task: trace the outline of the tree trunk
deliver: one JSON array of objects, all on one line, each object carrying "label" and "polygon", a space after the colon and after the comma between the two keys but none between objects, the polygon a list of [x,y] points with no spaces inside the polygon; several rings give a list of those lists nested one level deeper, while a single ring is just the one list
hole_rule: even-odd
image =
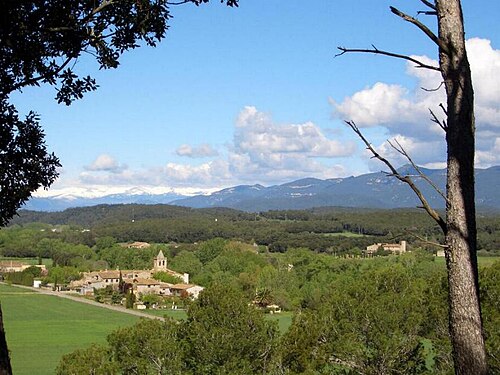
[{"label": "tree trunk", "polygon": [[475,141],[474,98],[470,68],[466,53],[462,10],[460,0],[436,0],[438,18],[439,36],[441,43],[439,57],[441,70],[447,92],[447,128],[446,137],[448,154],[447,159],[447,192],[446,243],[448,247],[446,252],[449,286],[449,318],[450,330],[456,374],[478,375],[487,374],[488,370],[482,326],[479,295],[476,247],[477,240],[475,214],[474,169]]},{"label": "tree trunk", "polygon": [[0,305],[0,375],[12,375],[12,372],[7,344],[4,330],[3,325],[3,320],[2,311]]}]

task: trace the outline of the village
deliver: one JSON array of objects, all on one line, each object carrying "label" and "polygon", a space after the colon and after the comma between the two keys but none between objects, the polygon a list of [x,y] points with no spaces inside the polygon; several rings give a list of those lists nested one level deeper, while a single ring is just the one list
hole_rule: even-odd
[{"label": "village", "polygon": [[[64,294],[77,294],[86,298],[93,298],[97,301],[105,303],[122,304],[129,308],[134,308],[139,310],[149,308],[163,308],[167,306],[176,310],[180,301],[193,300],[198,298],[199,294],[204,288],[201,286],[189,283],[189,274],[176,272],[167,268],[167,259],[161,250],[154,259],[151,269],[127,270],[105,270],[86,272],[81,273],[81,279],[72,281],[66,285],[59,285],[52,283],[43,284],[41,278],[34,278],[32,287],[52,290]],[[7,260],[0,262],[0,273],[7,273],[22,272],[33,266],[40,270],[40,276],[48,275],[46,265],[30,265],[19,261]],[[126,305],[127,301],[132,301],[132,305]],[[161,281],[165,278],[172,282]],[[112,296],[121,296],[118,298],[110,298]],[[155,295],[160,298],[150,298]],[[108,296],[109,298],[101,298]],[[147,303],[153,301],[155,303]]]},{"label": "village", "polygon": [[[166,308],[176,309],[187,301],[197,299],[205,287],[190,283],[190,275],[186,273],[180,273],[168,268],[168,261],[161,249],[153,259],[151,269],[107,269],[80,273],[81,277],[66,284],[45,283],[39,278],[33,279],[33,287],[47,289],[64,294],[77,295],[103,303],[124,305],[128,308],[140,309],[153,308],[151,309]],[[397,243],[377,243],[367,246],[362,253],[362,257],[373,257],[378,256],[383,252],[395,255],[400,255],[408,252],[407,244],[404,240]],[[48,271],[45,265],[30,265],[19,261],[8,260],[0,262],[0,273],[22,272],[33,266],[40,270],[40,276],[46,276]],[[272,313],[281,312],[281,306],[271,303],[264,303],[257,298],[252,303],[256,306]],[[149,248],[151,244],[144,242],[133,242],[122,246],[139,250]],[[293,268],[293,264],[288,264],[288,272]]]}]

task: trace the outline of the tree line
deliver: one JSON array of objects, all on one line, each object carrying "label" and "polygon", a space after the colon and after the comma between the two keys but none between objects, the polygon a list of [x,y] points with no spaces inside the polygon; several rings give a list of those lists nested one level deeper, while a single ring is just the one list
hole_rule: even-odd
[{"label": "tree line", "polygon": [[[315,251],[343,254],[354,248],[363,248],[375,242],[392,242],[404,239],[413,245],[435,251],[436,247],[430,246],[430,242],[443,242],[444,238],[438,226],[423,212],[413,209],[379,210],[335,208],[324,208],[296,211],[271,211],[254,214],[230,209],[203,209],[199,210],[165,205],[102,205],[91,207],[72,209],[57,213],[22,212],[11,228],[33,228],[33,234],[24,233],[22,237],[38,238],[42,237],[61,238],[66,242],[83,244],[93,246],[97,238],[111,236],[121,242],[140,241],[155,243],[194,243],[218,237],[243,241],[268,246],[271,251],[281,252],[293,247],[307,247]],[[479,255],[496,254],[500,248],[500,240],[497,233],[500,228],[500,217],[496,215],[478,215],[477,222]],[[33,253],[30,239],[18,240],[19,245],[3,246],[4,255],[15,256],[22,253]],[[74,229],[54,233],[44,224],[50,224]],[[0,247],[4,237],[9,235],[0,233]],[[36,233],[36,228],[45,231]]]}]

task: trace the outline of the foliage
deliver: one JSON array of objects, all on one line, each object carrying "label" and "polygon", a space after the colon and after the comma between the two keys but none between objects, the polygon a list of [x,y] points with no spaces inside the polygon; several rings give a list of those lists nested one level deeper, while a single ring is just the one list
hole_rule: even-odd
[{"label": "foliage", "polygon": [[182,352],[180,342],[178,339],[178,324],[172,320],[168,319],[164,322],[157,320],[143,320],[131,328],[120,329],[112,333],[108,338],[108,343],[113,356],[114,363],[118,366],[121,374],[180,374],[182,367]]},{"label": "foliage", "polygon": [[237,290],[231,287],[215,284],[210,288],[206,289],[188,311],[188,318],[183,325],[183,337],[186,347],[186,362],[190,372],[198,374],[229,374],[268,373],[272,367],[277,348],[277,339],[278,335],[276,326],[265,320],[261,314],[255,308],[251,307]]},{"label": "foliage", "polygon": [[28,273],[27,273],[23,272],[12,272],[5,274],[5,280],[9,283],[27,286],[33,286],[33,284],[34,278],[32,274]]},{"label": "foliage", "polygon": [[64,266],[60,267],[53,267],[49,268],[49,272],[47,276],[42,279],[46,283],[57,283],[66,285],[75,280],[80,280],[81,276],[80,272],[76,268],[68,266]]},{"label": "foliage", "polygon": [[178,277],[163,271],[161,271],[153,274],[153,278],[156,280],[167,283],[172,284],[176,284],[182,282],[182,281],[183,280]]},{"label": "foliage", "polygon": [[[270,350],[268,373],[279,367],[284,373],[346,373],[353,364],[364,367],[350,372],[376,373],[381,368],[385,373],[432,374],[448,373],[452,366],[446,318],[446,281],[444,264],[424,252],[370,259],[343,259],[298,248],[285,254],[254,254],[245,249],[245,253],[266,261],[257,267],[249,258],[242,257],[243,269],[249,271],[229,277],[226,273],[227,282],[223,285],[214,281],[188,309],[189,320],[180,324],[174,344],[181,347],[179,355],[182,359],[182,373],[201,373],[211,371],[203,367],[206,363],[220,373],[261,373],[248,366],[249,355],[259,358],[259,350],[266,353]],[[52,317],[44,303],[52,298],[26,293],[22,300],[16,288],[1,285],[0,289],[5,315],[11,324],[13,314],[18,308],[23,324],[33,316],[44,324],[28,325],[47,330],[46,324],[50,325],[57,338],[71,341],[72,349],[86,345],[100,337],[100,344],[104,339],[101,323],[86,306],[68,301],[54,301],[59,305],[50,307],[56,316]],[[486,336],[492,370],[496,371],[495,356],[498,351],[498,279],[500,262],[481,269],[481,287]],[[262,322],[263,314],[249,305],[257,289],[268,288],[274,301],[282,295],[296,310],[293,324],[278,345],[278,337],[274,327]],[[73,338],[73,328],[66,328],[63,337],[52,318],[64,321],[70,320],[77,329]],[[36,333],[36,342],[59,351],[63,342],[47,345],[44,340],[45,333]],[[19,370],[19,353],[25,353],[17,338],[13,351],[14,362]],[[230,254],[237,260],[242,254],[238,251],[225,249],[219,256],[226,257]],[[25,329],[16,325],[6,327],[16,335]],[[243,289],[242,275],[254,288]],[[151,310],[157,315],[161,316],[171,311]],[[68,310],[67,304],[73,304],[76,311]],[[115,358],[110,346],[106,345],[111,357]],[[92,323],[83,322],[88,316],[92,317]],[[30,350],[37,351],[30,340]],[[290,313],[284,313],[285,319],[290,319]],[[154,341],[156,336],[151,332],[149,337]],[[329,361],[333,356],[339,360],[335,362]],[[24,373],[44,373],[32,370]],[[279,318],[277,314],[266,318]],[[198,354],[206,348],[207,353]],[[148,348],[156,348],[154,343]],[[288,264],[294,265],[290,270]]]},{"label": "foliage", "polygon": [[128,309],[132,309],[134,306],[135,300],[136,302],[136,297],[134,293],[130,292],[126,294],[126,298],[125,307]]},{"label": "foliage", "polygon": [[112,362],[110,356],[110,352],[106,346],[94,344],[87,349],[79,349],[62,357],[56,370],[56,375],[85,375],[89,374],[98,375],[113,375],[118,373],[116,363]]},{"label": "foliage", "polygon": [[221,238],[217,238],[210,240],[203,243],[196,253],[196,255],[199,259],[202,264],[204,265],[213,260],[221,253],[224,248],[226,244],[225,240]]},{"label": "foliage", "polygon": [[480,292],[483,321],[485,332],[487,354],[491,373],[500,373],[500,332],[498,328],[500,327],[500,261],[497,261],[489,267],[480,268]]},{"label": "foliage", "polygon": [[[49,154],[46,148],[43,132],[39,124],[39,118],[35,113],[31,112],[27,115],[24,121],[19,119],[18,113],[14,106],[8,104],[4,97],[0,93],[0,227],[6,225],[16,212],[30,197],[32,192],[42,187],[47,188],[53,183],[58,175],[56,168],[60,166],[59,159],[53,154]],[[2,66],[0,76],[0,90],[4,88],[2,74],[7,73]],[[5,47],[2,41],[0,48],[0,56],[2,56],[1,50]],[[4,16],[2,20],[9,18]],[[0,58],[0,62],[6,61]],[[0,36],[0,40],[5,40]],[[14,2],[7,3],[12,5]]]},{"label": "foliage", "polygon": [[[430,279],[419,273],[418,268],[399,262],[391,265],[377,266],[362,272],[348,273],[338,279],[328,296],[316,309],[306,310],[296,316],[289,331],[284,339],[284,352],[283,365],[294,373],[301,373],[305,371],[321,371],[332,366],[349,372],[369,374],[386,373],[424,374],[431,373],[447,373],[450,369],[450,349],[447,337],[446,289],[442,287],[436,289],[433,285],[442,285],[443,272],[433,272]],[[440,355],[432,355],[432,361],[427,358],[434,351]]]},{"label": "foliage", "polygon": [[[2,16],[0,20],[0,121],[0,226],[4,226],[12,218],[19,207],[40,187],[48,188],[58,176],[59,159],[47,152],[43,133],[39,125],[38,115],[30,111],[25,121],[20,121],[15,107],[8,103],[9,95],[28,86],[50,85],[56,88],[56,100],[67,105],[83,97],[85,93],[96,90],[98,86],[95,80],[90,76],[79,77],[75,64],[83,54],[94,57],[100,69],[117,68],[122,54],[143,44],[153,47],[165,37],[170,17],[169,5],[193,2],[196,6],[209,0],[189,0],[171,3],[167,0],[125,0],[119,1],[46,0],[42,1],[7,1],[2,4]],[[237,0],[226,0],[227,6],[237,6]]]},{"label": "foliage", "polygon": [[192,252],[187,251],[183,250],[176,255],[169,263],[169,268],[179,272],[188,273],[190,276],[192,278],[199,274],[202,268],[202,264],[198,257]]},{"label": "foliage", "polygon": [[[324,252],[340,255],[357,253],[356,248],[363,249],[368,245],[379,242],[391,242],[403,239],[407,240],[410,248],[418,247],[434,253],[437,248],[420,239],[425,238],[429,241],[442,242],[443,238],[434,222],[420,211],[409,209],[385,210],[375,210],[328,208],[301,211],[301,216],[297,213],[294,220],[279,220],[284,212],[262,213],[255,220],[257,215],[234,210],[191,209],[165,205],[101,205],[99,206],[71,209],[58,213],[38,213],[22,211],[19,218],[14,219],[15,223],[25,223],[35,220],[55,224],[72,224],[90,228],[90,232],[82,232],[65,230],[60,233],[35,232],[37,237],[45,236],[58,237],[66,241],[63,236],[79,237],[77,243],[84,243],[91,247],[96,238],[111,236],[118,242],[141,241],[156,243],[176,242],[170,249],[170,258],[183,250],[192,250],[183,244],[205,241],[219,237],[228,240],[236,240],[252,243],[275,250],[285,251],[287,249],[303,247],[319,252]],[[495,254],[498,250],[500,221],[499,215],[478,215],[478,248],[485,254]],[[4,249],[12,255],[25,251],[31,246],[17,246],[14,239],[9,238],[9,247]],[[112,239],[108,244],[94,248],[97,254],[104,248],[112,248]],[[135,223],[130,223],[134,211]],[[19,228],[8,229],[22,232]],[[2,235],[0,231],[0,250]]]}]

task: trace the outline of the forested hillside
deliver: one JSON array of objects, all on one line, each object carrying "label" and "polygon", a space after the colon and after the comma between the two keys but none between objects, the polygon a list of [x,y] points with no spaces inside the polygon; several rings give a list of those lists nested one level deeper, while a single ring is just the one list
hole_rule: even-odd
[{"label": "forested hillside", "polygon": [[[357,253],[361,249],[375,242],[387,242],[405,240],[413,246],[435,251],[437,248],[428,243],[442,241],[442,235],[435,223],[422,211],[415,209],[376,210],[372,209],[322,208],[304,210],[270,211],[258,213],[250,213],[224,208],[195,209],[166,205],[101,205],[93,207],[76,208],[54,213],[24,211],[11,223],[11,229],[35,222],[58,226],[65,225],[74,229],[71,236],[79,239],[72,240],[93,246],[97,238],[110,236],[121,242],[134,241],[142,241],[156,243],[191,243],[208,240],[216,237],[240,240],[245,242],[268,246],[270,251],[285,252],[288,248],[303,247],[316,251],[340,254],[351,252]],[[483,255],[496,253],[500,247],[498,232],[500,228],[500,217],[494,214],[478,216],[479,251]],[[40,232],[36,236],[52,236],[69,235],[67,231],[63,234]],[[10,250],[4,249],[10,254]]]}]

